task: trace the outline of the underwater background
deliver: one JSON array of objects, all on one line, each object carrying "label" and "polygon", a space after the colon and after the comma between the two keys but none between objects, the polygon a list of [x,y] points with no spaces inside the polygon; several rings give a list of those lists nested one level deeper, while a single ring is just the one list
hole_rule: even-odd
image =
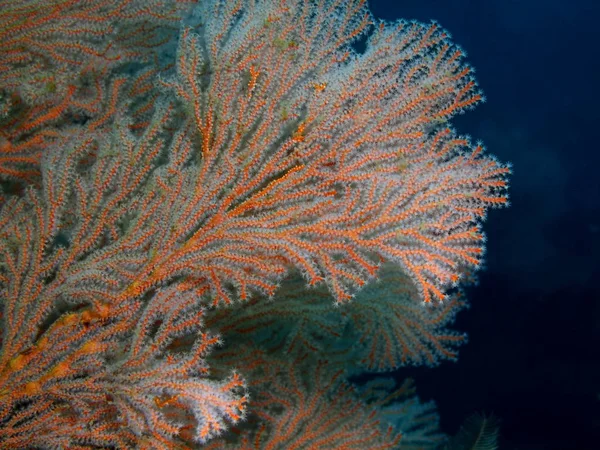
[{"label": "underwater background", "polygon": [[458,314],[456,329],[468,332],[469,342],[460,349],[458,363],[444,362],[437,368],[402,369],[399,374],[414,376],[421,399],[436,399],[443,431],[454,434],[464,418],[474,411],[492,413],[500,418],[500,449],[600,449],[600,198],[600,157],[598,135],[600,13],[600,2],[589,0],[562,1],[516,0],[370,0],[370,6],[375,16],[391,20],[397,18],[438,21],[465,51],[488,102],[455,119],[456,128],[484,142],[489,153],[513,164],[510,192],[511,208],[491,211],[484,227],[488,238],[485,270],[479,272],[479,285],[467,290],[471,308]]}]

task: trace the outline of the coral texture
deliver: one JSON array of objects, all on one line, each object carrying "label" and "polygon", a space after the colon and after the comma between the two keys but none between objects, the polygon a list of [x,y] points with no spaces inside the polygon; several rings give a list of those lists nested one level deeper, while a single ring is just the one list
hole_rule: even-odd
[{"label": "coral texture", "polygon": [[481,262],[485,242],[479,226],[488,208],[504,205],[507,168],[449,127],[448,120],[483,100],[460,51],[437,24],[377,22],[361,0],[200,1],[0,1],[0,306],[2,330],[0,345],[0,448],[186,448],[205,445],[215,448],[434,448],[441,440],[432,406],[420,404],[409,386],[357,389],[347,375],[452,359],[464,335],[444,329],[465,303],[456,285]]}]

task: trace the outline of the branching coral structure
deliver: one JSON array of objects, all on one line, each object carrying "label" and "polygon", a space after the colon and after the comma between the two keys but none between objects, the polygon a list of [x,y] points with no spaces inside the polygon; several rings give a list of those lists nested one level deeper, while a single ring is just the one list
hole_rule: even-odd
[{"label": "branching coral structure", "polygon": [[[387,371],[409,364],[432,364],[454,358],[464,335],[445,328],[466,303],[458,287],[463,277],[481,265],[485,239],[480,227],[488,209],[507,204],[506,179],[511,170],[452,129],[448,120],[483,100],[460,51],[438,25],[402,21],[387,23],[372,18],[363,0],[107,1],[37,1],[0,2],[0,35],[10,37],[0,50],[0,203],[0,448],[153,448],[353,449],[436,448],[442,440],[433,406],[420,404],[409,385],[357,388],[348,378],[365,370]],[[15,80],[28,73],[24,86]],[[172,32],[182,18],[181,31]]]}]

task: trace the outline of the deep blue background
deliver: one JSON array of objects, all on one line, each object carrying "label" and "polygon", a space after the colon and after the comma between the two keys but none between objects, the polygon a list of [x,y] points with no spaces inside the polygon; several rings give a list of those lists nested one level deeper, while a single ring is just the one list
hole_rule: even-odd
[{"label": "deep blue background", "polygon": [[459,130],[485,142],[489,152],[514,165],[510,191],[511,209],[492,211],[485,226],[489,240],[486,271],[480,273],[480,285],[468,290],[473,308],[459,315],[458,328],[469,333],[470,342],[462,349],[458,363],[445,363],[435,369],[400,370],[397,376],[414,375],[421,398],[437,401],[444,431],[454,434],[464,419],[474,411],[493,413],[501,418],[501,449],[546,449],[577,450],[600,449],[600,147],[597,140],[600,129],[600,1],[571,0],[370,0],[370,6],[376,18],[437,20],[466,51],[488,101],[454,122]]}]

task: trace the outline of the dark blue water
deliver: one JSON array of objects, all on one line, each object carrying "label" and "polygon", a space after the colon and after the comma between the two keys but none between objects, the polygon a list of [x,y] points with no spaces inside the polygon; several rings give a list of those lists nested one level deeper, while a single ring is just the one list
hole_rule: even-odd
[{"label": "dark blue water", "polygon": [[474,411],[493,413],[502,419],[500,449],[600,449],[600,149],[598,137],[600,132],[600,1],[484,0],[370,0],[370,6],[377,18],[436,19],[468,53],[468,61],[476,68],[477,79],[489,101],[454,122],[459,130],[484,141],[488,150],[503,161],[512,161],[514,168],[510,191],[512,206],[508,209],[492,211],[485,226],[488,237],[487,270],[480,273],[480,284],[468,291],[473,308],[459,315],[457,328],[469,332],[470,342],[462,348],[459,363],[443,363],[439,368],[398,371],[398,376],[415,375],[420,396],[437,400],[444,432],[455,433],[464,418]]}]

